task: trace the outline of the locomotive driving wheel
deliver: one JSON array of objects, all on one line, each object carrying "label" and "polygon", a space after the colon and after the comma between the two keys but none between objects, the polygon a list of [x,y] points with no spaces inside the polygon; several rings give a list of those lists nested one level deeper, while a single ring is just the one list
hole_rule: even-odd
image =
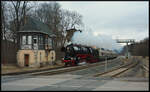
[{"label": "locomotive driving wheel", "polygon": [[65,63],[65,66],[68,66],[68,63]]},{"label": "locomotive driving wheel", "polygon": [[77,65],[78,66],[80,61],[80,57],[76,57],[75,60],[75,65]]},{"label": "locomotive driving wheel", "polygon": [[79,62],[79,64],[86,64],[87,62],[87,60],[85,59],[80,59]]},{"label": "locomotive driving wheel", "polygon": [[82,62],[87,62],[87,60],[85,59],[83,59]]}]

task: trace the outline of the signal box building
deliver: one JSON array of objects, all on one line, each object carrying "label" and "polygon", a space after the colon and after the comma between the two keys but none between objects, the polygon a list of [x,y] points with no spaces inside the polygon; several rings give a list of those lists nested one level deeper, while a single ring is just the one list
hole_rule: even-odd
[{"label": "signal box building", "polygon": [[48,27],[47,25],[37,20],[30,17],[26,17],[25,21],[25,25],[21,27],[20,31],[18,32],[19,36],[19,49],[17,53],[17,61],[19,66],[23,67],[27,66],[28,67],[39,67],[40,65],[44,65],[52,63],[54,60],[55,62],[55,52],[53,48],[53,39],[55,36],[52,32]]}]

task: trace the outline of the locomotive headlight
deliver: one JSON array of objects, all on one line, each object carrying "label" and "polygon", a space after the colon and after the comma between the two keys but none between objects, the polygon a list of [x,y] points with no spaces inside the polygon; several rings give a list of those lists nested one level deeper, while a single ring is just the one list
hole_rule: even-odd
[{"label": "locomotive headlight", "polygon": [[64,58],[61,59],[64,60]]},{"label": "locomotive headlight", "polygon": [[73,58],[70,59],[73,60]]}]

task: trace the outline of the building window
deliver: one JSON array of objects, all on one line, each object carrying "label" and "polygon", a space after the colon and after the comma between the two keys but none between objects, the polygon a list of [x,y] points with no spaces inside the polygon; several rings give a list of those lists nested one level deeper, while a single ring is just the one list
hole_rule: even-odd
[{"label": "building window", "polygon": [[48,38],[45,38],[45,45],[49,44],[48,43]]},{"label": "building window", "polygon": [[28,36],[28,44],[32,44],[32,36]]},{"label": "building window", "polygon": [[48,45],[52,46],[52,39],[50,38],[48,38]]},{"label": "building window", "polygon": [[26,36],[22,36],[22,43],[23,45],[26,44],[27,40],[26,41]]},{"label": "building window", "polygon": [[33,44],[37,44],[38,42],[38,36],[37,35],[33,35]]},{"label": "building window", "polygon": [[37,39],[35,38],[33,38],[33,43],[36,44],[37,43]]},{"label": "building window", "polygon": [[28,36],[24,35],[23,37],[22,35],[22,44],[24,45],[27,44],[25,45],[29,44],[32,44],[32,36]]},{"label": "building window", "polygon": [[37,35],[33,35],[33,43],[32,41],[33,45],[33,49],[38,49],[38,36]]},{"label": "building window", "polygon": [[42,45],[43,45],[43,36],[39,36],[39,44]]},{"label": "building window", "polygon": [[42,35],[39,35],[39,49],[44,49],[44,41],[42,40],[44,40]]}]

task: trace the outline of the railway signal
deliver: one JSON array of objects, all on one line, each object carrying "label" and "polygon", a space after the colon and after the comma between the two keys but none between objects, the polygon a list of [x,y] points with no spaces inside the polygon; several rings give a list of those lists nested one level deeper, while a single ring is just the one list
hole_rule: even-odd
[{"label": "railway signal", "polygon": [[135,40],[133,39],[116,39],[117,43],[126,43],[126,57],[129,58],[130,52],[129,54],[128,47],[128,43],[135,43]]}]

